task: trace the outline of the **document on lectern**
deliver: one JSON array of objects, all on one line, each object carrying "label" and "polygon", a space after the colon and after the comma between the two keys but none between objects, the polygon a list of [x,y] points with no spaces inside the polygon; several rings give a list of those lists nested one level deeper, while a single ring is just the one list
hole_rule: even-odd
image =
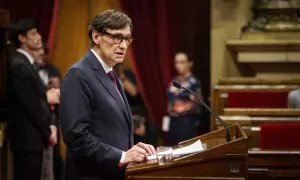
[{"label": "document on lectern", "polygon": [[[196,142],[190,145],[184,147],[173,149],[172,154],[173,157],[179,157],[181,156],[195,153],[200,152],[204,149],[203,148],[202,144],[200,140],[197,140]],[[147,160],[153,160],[157,159],[157,155],[160,155],[158,154],[156,155],[149,156],[148,155]],[[161,154],[165,154],[164,152],[160,152]]]}]

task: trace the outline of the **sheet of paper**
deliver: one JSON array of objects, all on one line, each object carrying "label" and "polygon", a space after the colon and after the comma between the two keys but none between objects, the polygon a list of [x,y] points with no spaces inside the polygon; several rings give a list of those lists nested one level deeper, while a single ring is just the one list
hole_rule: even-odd
[{"label": "sheet of paper", "polygon": [[[186,155],[199,152],[203,150],[203,148],[202,144],[200,140],[199,140],[194,143],[188,146],[187,146],[180,148],[174,149],[172,152],[172,156],[175,157]],[[153,156],[149,156],[148,155],[147,160],[153,160],[157,159],[156,155],[151,155]],[[163,151],[162,153],[164,153]]]},{"label": "sheet of paper", "polygon": [[183,148],[174,149],[172,153],[173,157],[176,156],[181,156],[185,155],[199,152],[203,150],[203,148],[202,144],[200,140],[199,140],[194,143],[188,146],[182,147]]}]

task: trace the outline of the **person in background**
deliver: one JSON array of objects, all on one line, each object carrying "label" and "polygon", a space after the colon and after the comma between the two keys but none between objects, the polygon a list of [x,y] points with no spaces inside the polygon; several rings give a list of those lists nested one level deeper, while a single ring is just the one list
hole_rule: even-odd
[{"label": "person in background", "polygon": [[[171,121],[167,139],[167,145],[175,145],[184,140],[186,140],[197,136],[197,126],[199,122],[200,107],[194,103],[194,98],[188,94],[172,86],[172,83],[167,91],[168,101],[168,112]],[[178,74],[173,80],[179,82],[183,86],[190,89],[200,95],[201,93],[200,83],[192,74],[191,70],[193,65],[193,61],[191,59],[187,54],[183,52],[178,52],[175,56],[175,67]]]},{"label": "person in background", "polygon": [[35,52],[36,54],[36,67],[38,70],[39,75],[45,84],[49,88],[54,88],[58,89],[60,88],[60,84],[61,74],[58,68],[49,62],[48,57],[48,53],[49,51],[46,44],[44,42],[43,45]]},{"label": "person in background", "polygon": [[145,124],[145,118],[137,115],[133,115],[132,118],[134,125],[134,143],[143,142],[145,142],[146,127]]},{"label": "person in background", "polygon": [[49,86],[50,90],[51,88],[60,89],[60,87],[61,79],[59,74],[51,74],[50,77]]},{"label": "person in background", "polygon": [[[49,90],[57,92],[59,95],[60,91],[60,71],[53,65],[49,63],[48,58],[48,50],[47,46],[44,42],[43,44],[38,50],[34,52],[35,64],[37,70],[40,77]],[[58,180],[62,179],[63,160],[62,159],[59,152],[60,148],[59,143],[52,148],[52,146],[46,150],[44,155],[44,159],[42,175],[42,180],[49,180],[53,179]],[[60,124],[58,121],[58,108],[59,104],[50,104],[52,118],[52,122],[57,127],[58,133],[60,130]],[[60,139],[59,136],[57,137],[58,143]]]},{"label": "person in background", "polygon": [[288,94],[288,108],[300,108],[300,89],[296,89],[292,91]]},{"label": "person in background", "polygon": [[[141,95],[136,79],[135,74],[129,69],[124,69],[122,64],[120,64],[115,66],[115,70],[120,78],[122,86],[123,86],[125,94],[128,100],[133,117],[138,117],[138,119],[144,119],[142,124],[141,127],[135,127],[139,129],[138,131],[145,131],[142,135],[138,132],[135,132],[134,136],[135,142],[143,142],[153,144],[153,145],[157,143],[156,128],[156,126],[151,120],[147,119],[148,113],[147,115],[147,110]],[[135,121],[134,118],[133,121]]]},{"label": "person in background", "polygon": [[59,95],[53,91],[47,91],[46,87],[41,80],[34,66],[34,52],[38,50],[41,46],[41,37],[34,22],[29,19],[21,19],[10,26],[9,32],[10,40],[17,49],[15,56],[11,59],[8,70],[8,93],[12,120],[8,123],[8,138],[10,143],[10,147],[14,157],[13,164],[13,176],[14,180],[41,180],[41,175],[44,149],[56,145],[57,141],[57,129],[51,122],[51,113],[49,104],[55,104],[59,102]]},{"label": "person in background", "polygon": [[140,116],[145,117],[147,116],[146,109],[143,102],[140,92],[138,88],[136,79],[134,74],[131,70],[123,68],[122,64],[118,64],[114,69],[116,70],[117,74],[121,81],[124,89],[125,94],[128,100],[128,102],[130,106],[132,114]]}]

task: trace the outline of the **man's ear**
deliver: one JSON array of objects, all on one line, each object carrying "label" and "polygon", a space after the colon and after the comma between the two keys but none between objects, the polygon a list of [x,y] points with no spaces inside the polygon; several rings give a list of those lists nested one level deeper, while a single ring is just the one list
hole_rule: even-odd
[{"label": "man's ear", "polygon": [[189,61],[190,66],[191,68],[194,64],[194,62],[193,61]]},{"label": "man's ear", "polygon": [[18,35],[18,39],[21,43],[21,44],[25,43],[26,39],[26,37],[24,35],[20,34]]},{"label": "man's ear", "polygon": [[93,42],[97,45],[101,44],[100,43],[100,41],[102,37],[98,32],[94,30],[92,33],[92,36]]}]

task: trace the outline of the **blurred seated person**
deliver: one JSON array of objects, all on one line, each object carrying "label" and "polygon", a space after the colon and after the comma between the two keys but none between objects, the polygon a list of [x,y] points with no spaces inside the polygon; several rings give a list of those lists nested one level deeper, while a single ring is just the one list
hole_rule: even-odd
[{"label": "blurred seated person", "polygon": [[[192,102],[195,100],[192,96],[187,93],[172,86],[172,82],[167,92],[168,100],[168,112],[170,119],[170,126],[167,138],[167,144],[171,146],[178,144],[180,142],[197,136],[197,127],[199,123],[200,106]],[[178,82],[185,87],[190,89],[195,92],[201,96],[201,87],[200,83],[192,74],[191,70],[193,65],[193,61],[191,59],[186,53],[182,52],[178,52],[175,56],[175,68],[178,75],[172,80]]]},{"label": "blurred seated person", "polygon": [[133,115],[132,118],[134,125],[134,143],[143,142],[145,142],[146,127],[145,124],[145,118],[137,115]]},{"label": "blurred seated person", "polygon": [[292,91],[288,94],[288,108],[300,108],[300,89],[297,89]]},{"label": "blurred seated person", "polygon": [[133,115],[137,115],[141,116],[146,117],[146,112],[143,101],[139,92],[136,79],[134,74],[131,70],[127,69],[124,69],[121,64],[117,65],[116,65],[115,69],[119,78],[121,81],[124,88],[125,94],[127,98],[129,104]]}]

